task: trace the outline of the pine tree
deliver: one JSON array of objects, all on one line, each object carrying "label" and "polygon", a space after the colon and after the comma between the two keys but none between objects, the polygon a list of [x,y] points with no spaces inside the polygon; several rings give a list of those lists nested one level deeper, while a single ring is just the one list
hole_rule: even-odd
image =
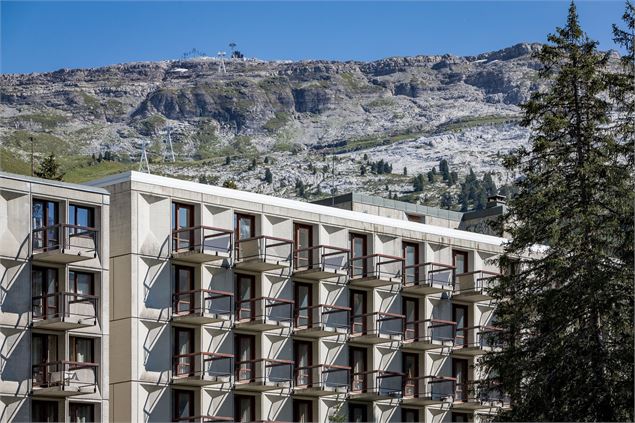
[{"label": "pine tree", "polygon": [[360,168],[360,176],[365,176],[366,174],[366,167],[362,164]]},{"label": "pine tree", "polygon": [[429,183],[434,183],[434,178],[435,174],[431,171],[430,170],[427,174],[427,178]]},{"label": "pine tree", "polygon": [[230,156],[226,156],[225,161],[225,165],[229,165],[231,162],[231,158]]},{"label": "pine tree", "polygon": [[444,181],[448,181],[450,178],[450,172],[449,165],[446,159],[442,159],[439,164],[439,170],[441,174]]},{"label": "pine tree", "polygon": [[[511,237],[500,260],[501,269],[509,269],[491,293],[498,301],[496,324],[503,330],[496,336],[506,345],[501,351],[485,355],[482,363],[496,381],[496,385],[510,395],[513,407],[497,416],[502,421],[633,421],[633,286],[634,272],[633,223],[635,186],[631,167],[633,150],[624,147],[631,141],[624,137],[613,115],[623,111],[605,95],[611,89],[607,71],[607,55],[598,53],[596,42],[589,40],[580,27],[575,6],[571,2],[566,27],[557,29],[537,56],[543,66],[538,75],[550,82],[549,88],[534,95],[523,107],[525,114],[522,124],[531,128],[531,149],[522,148],[504,159],[505,167],[524,176],[516,183],[520,192],[510,201],[505,226]],[[536,244],[548,245],[540,253],[527,256]]]},{"label": "pine tree", "polygon": [[407,167],[404,167],[403,170],[403,174],[404,176],[408,176],[408,171]]},{"label": "pine tree", "polygon": [[273,175],[269,168],[266,168],[265,173],[264,179],[267,184],[272,184],[273,180]]},{"label": "pine tree", "polygon": [[35,170],[35,176],[42,178],[61,181],[63,179],[64,173],[60,171],[60,166],[53,152],[49,156],[45,157],[39,165],[38,169]]}]

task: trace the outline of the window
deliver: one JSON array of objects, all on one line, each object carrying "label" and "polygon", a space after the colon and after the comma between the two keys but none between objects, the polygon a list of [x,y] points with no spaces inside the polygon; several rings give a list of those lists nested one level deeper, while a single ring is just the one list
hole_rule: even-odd
[{"label": "window", "polygon": [[348,421],[352,423],[361,423],[368,422],[367,413],[367,406],[363,404],[350,403],[348,412],[349,416]]},{"label": "window", "polygon": [[256,309],[253,300],[255,296],[255,276],[251,275],[237,274],[236,276],[237,282],[236,286],[237,292],[236,291],[237,303],[236,302],[237,310],[237,316],[238,320],[248,319],[253,321],[255,318],[255,313]]},{"label": "window", "polygon": [[455,400],[462,401],[468,401],[468,361],[464,359],[460,359],[452,358],[452,377],[456,379],[455,386]]},{"label": "window", "polygon": [[468,306],[464,305],[454,304],[452,306],[452,317],[454,322],[456,322],[456,328],[455,345],[460,346],[467,347],[468,345],[467,339],[468,333],[467,334],[468,326]]},{"label": "window", "polygon": [[405,423],[416,423],[420,421],[419,418],[419,414],[418,410],[414,409],[412,409],[402,408],[402,417],[401,421]]},{"label": "window", "polygon": [[303,400],[293,399],[293,418],[294,422],[299,423],[308,423],[313,421],[312,414],[312,401],[308,400]]},{"label": "window", "polygon": [[[357,347],[349,347],[349,357],[352,374],[352,385],[351,390],[355,392],[365,392],[367,386],[366,382],[367,372],[367,360],[366,362],[367,353],[366,349]],[[350,420],[354,422],[358,420]]]},{"label": "window", "polygon": [[312,364],[312,343],[305,341],[294,341],[294,357],[296,372],[296,386],[310,386],[312,381],[311,380],[312,370],[310,367]]},{"label": "window", "polygon": [[236,379],[239,381],[255,381],[255,366],[253,361],[255,358],[255,337],[251,335],[247,335],[237,334],[235,338],[235,351],[237,351],[236,364],[235,363],[236,371]]},{"label": "window", "polygon": [[175,284],[175,300],[174,309],[175,313],[185,313],[185,314],[193,312],[195,307],[194,284],[194,269],[190,267],[180,266],[174,266]]},{"label": "window", "polygon": [[313,262],[313,251],[307,249],[313,246],[313,231],[310,225],[295,223],[294,226],[294,240],[296,253],[294,259],[296,268],[312,268]]},{"label": "window", "polygon": [[59,222],[59,208],[58,203],[45,200],[34,200],[32,204],[33,249],[34,250],[46,250],[50,248],[59,248],[59,228],[56,226]]},{"label": "window", "polygon": [[54,401],[50,401],[32,400],[32,406],[31,421],[36,422],[59,422],[58,411],[58,402]]},{"label": "window", "polygon": [[309,284],[294,282],[294,302],[296,310],[295,312],[296,318],[296,327],[305,327],[309,328],[312,327],[312,313],[313,309],[311,308],[312,304],[312,286]]},{"label": "window", "polygon": [[84,338],[72,336],[69,338],[70,354],[70,360],[77,363],[94,363],[94,340],[90,338]]},{"label": "window", "polygon": [[404,377],[404,396],[413,397],[417,395],[418,381],[418,355],[413,353],[402,353],[402,361]]},{"label": "window", "polygon": [[194,373],[193,358],[192,353],[194,353],[194,329],[176,327],[174,332],[175,338],[174,350],[175,360],[175,367],[174,371],[175,375],[193,375]]},{"label": "window", "polygon": [[403,243],[403,252],[405,271],[405,282],[411,284],[415,283],[419,281],[419,267],[417,266],[419,263],[419,245],[412,243]]},{"label": "window", "polygon": [[173,390],[173,421],[189,421],[189,419],[195,416],[194,391],[184,390]]},{"label": "window", "polygon": [[69,415],[71,423],[87,423],[95,421],[94,416],[94,404],[70,403],[69,406]]},{"label": "window", "polygon": [[403,297],[402,304],[403,309],[403,313],[405,316],[405,328],[404,339],[409,340],[418,339],[418,302],[416,298]]},{"label": "window", "polygon": [[56,317],[58,313],[59,305],[59,299],[58,294],[59,290],[58,273],[58,269],[54,268],[50,268],[32,267],[32,309],[33,317],[46,319]]},{"label": "window", "polygon": [[172,220],[173,242],[173,251],[186,250],[194,249],[194,231],[189,229],[193,227],[194,223],[194,206],[192,205],[178,203],[174,202],[172,205]]},{"label": "window", "polygon": [[73,271],[69,271],[69,286],[72,291],[77,294],[86,295],[94,295],[94,274],[90,273],[81,272]]},{"label": "window", "polygon": [[32,335],[31,358],[32,364],[32,374],[34,382],[34,386],[46,386],[49,381],[49,377],[53,368],[48,364],[57,362],[57,336],[36,333]]},{"label": "window", "polygon": [[252,422],[256,420],[255,413],[255,396],[239,395],[234,395],[234,401],[235,411],[234,420],[237,422]]},{"label": "window", "polygon": [[467,273],[468,271],[468,253],[462,251],[452,250],[453,262],[453,266],[454,264],[456,274]]},{"label": "window", "polygon": [[454,422],[458,423],[469,422],[469,418],[468,414],[464,413],[460,413],[452,412],[452,417],[451,421]]},{"label": "window", "polygon": [[352,334],[365,334],[367,329],[366,321],[367,321],[367,298],[366,291],[350,290],[350,304],[352,316],[351,323],[351,330]]},{"label": "window", "polygon": [[248,215],[236,213],[235,216],[235,232],[236,240],[240,240],[247,239],[255,237],[255,217],[252,215]]},{"label": "window", "polygon": [[69,230],[69,235],[80,236],[92,236],[92,232],[88,232],[87,228],[94,228],[94,209],[89,207],[82,206],[71,204],[69,207],[69,213],[68,222],[71,227]]},{"label": "window", "polygon": [[352,259],[351,263],[352,269],[352,277],[367,277],[367,259],[365,258],[367,255],[367,239],[366,235],[355,234],[351,234],[351,245]]}]

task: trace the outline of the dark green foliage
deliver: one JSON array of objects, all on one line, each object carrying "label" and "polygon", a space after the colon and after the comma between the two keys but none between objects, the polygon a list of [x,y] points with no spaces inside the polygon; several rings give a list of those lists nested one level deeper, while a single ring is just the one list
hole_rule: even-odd
[{"label": "dark green foliage", "polygon": [[490,173],[488,172],[487,171],[483,177],[483,187],[488,197],[489,196],[496,195],[497,193],[497,188],[495,183],[492,178]]},{"label": "dark green foliage", "polygon": [[415,192],[419,192],[423,191],[424,185],[425,184],[424,177],[422,174],[418,174],[417,176],[413,178],[413,189]]},{"label": "dark green foliage", "polygon": [[[622,87],[624,104],[605,95],[614,89],[606,55],[597,51],[597,43],[588,39],[579,25],[575,7],[572,2],[566,26],[557,30],[537,55],[543,66],[539,76],[552,82],[548,90],[535,94],[524,107],[525,115],[522,124],[532,129],[530,150],[521,149],[505,158],[505,167],[523,176],[516,183],[520,192],[510,200],[505,227],[511,238],[500,261],[501,268],[510,270],[491,294],[498,300],[497,324],[503,331],[497,336],[507,346],[499,352],[487,354],[482,362],[512,399],[513,408],[496,416],[500,421],[633,421],[633,344],[634,216],[633,141],[623,127],[626,101],[633,98],[633,84]],[[538,244],[549,245],[539,254],[526,255]]]},{"label": "dark green foliage", "polygon": [[392,172],[392,165],[382,159],[378,160],[380,161],[374,162],[370,162],[371,170],[372,173],[379,174],[387,174]]},{"label": "dark green foliage", "polygon": [[404,167],[403,170],[403,175],[406,176],[408,175],[408,171],[407,167]]},{"label": "dark green foliage", "polygon": [[257,166],[257,162],[256,158],[253,158],[248,168],[248,170],[255,170]]},{"label": "dark green foliage", "polygon": [[50,155],[44,158],[35,171],[35,176],[42,178],[61,181],[65,173],[61,172],[60,165],[57,161],[55,156],[52,152]]},{"label": "dark green foliage", "polygon": [[295,187],[296,193],[299,197],[304,197],[305,195],[305,185],[303,181],[299,179],[296,179]]},{"label": "dark green foliage", "polygon": [[266,156],[264,159],[264,164],[269,164],[270,158],[269,160],[269,156]]},{"label": "dark green foliage", "polygon": [[266,183],[271,184],[272,184],[273,180],[273,175],[270,169],[266,167],[264,179]]},{"label": "dark green foliage", "polygon": [[235,189],[237,188],[237,184],[233,180],[229,179],[230,180],[225,180],[223,183],[223,187],[228,188]]},{"label": "dark green foliage", "polygon": [[366,167],[363,165],[361,165],[360,170],[360,174],[361,176],[365,176],[366,174]]},{"label": "dark green foliage", "polygon": [[427,174],[427,178],[429,183],[434,183],[435,177],[435,173],[433,171],[429,171]]},{"label": "dark green foliage", "polygon": [[226,156],[225,161],[225,165],[229,165],[231,162],[231,158],[230,156]]},{"label": "dark green foliage", "polygon": [[448,182],[448,186],[452,186],[458,182],[458,174],[456,171],[452,171],[451,173],[450,171],[450,176]]},{"label": "dark green foliage", "polygon": [[446,192],[442,195],[441,202],[441,208],[447,209],[451,209],[453,207],[454,203],[453,199],[450,193]]},{"label": "dark green foliage", "polygon": [[450,171],[448,163],[446,159],[442,159],[439,164],[439,170],[441,174],[444,181],[448,181],[450,177]]}]

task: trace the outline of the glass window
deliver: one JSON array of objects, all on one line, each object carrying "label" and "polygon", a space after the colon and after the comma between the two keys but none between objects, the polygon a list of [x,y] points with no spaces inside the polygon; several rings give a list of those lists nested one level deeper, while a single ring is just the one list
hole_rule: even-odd
[{"label": "glass window", "polygon": [[94,405],[90,404],[70,403],[69,405],[70,423],[88,423],[94,421]]},{"label": "glass window", "polygon": [[91,273],[80,272],[74,271],[69,271],[70,290],[71,288],[75,294],[79,294],[86,295],[94,295],[94,275]]},{"label": "glass window", "polygon": [[59,419],[58,414],[58,402],[54,401],[50,401],[32,400],[32,410],[31,421],[36,422],[58,422]]},{"label": "glass window", "polygon": [[91,228],[94,227],[94,210],[93,208],[71,204],[69,207],[69,224],[83,227],[87,227]]},{"label": "glass window", "polygon": [[188,418],[194,417],[194,391],[178,390],[173,390],[174,400],[174,421],[182,421]]},{"label": "glass window", "polygon": [[93,358],[93,339],[89,338],[70,337],[71,355],[71,360],[78,363],[94,363]]}]

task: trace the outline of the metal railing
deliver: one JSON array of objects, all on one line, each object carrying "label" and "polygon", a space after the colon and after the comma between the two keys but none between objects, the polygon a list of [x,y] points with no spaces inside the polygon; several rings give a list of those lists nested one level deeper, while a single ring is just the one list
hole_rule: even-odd
[{"label": "metal railing", "polygon": [[182,377],[198,377],[203,378],[207,377],[211,378],[216,377],[231,377],[233,373],[233,361],[234,355],[230,354],[206,352],[195,352],[186,354],[177,354],[173,356],[173,376],[177,378]]},{"label": "metal railing", "polygon": [[370,278],[381,280],[393,281],[403,283],[403,265],[405,258],[382,254],[373,254],[359,257],[352,257],[350,260],[350,277],[352,280]]},{"label": "metal railing", "polygon": [[272,383],[293,383],[293,372],[294,362],[290,360],[284,360],[261,358],[259,359],[237,361],[235,364],[235,382],[251,382]]},{"label": "metal railing", "polygon": [[468,327],[467,328],[457,327],[455,333],[455,348],[477,348],[486,349],[499,348],[503,346],[503,344],[496,335],[502,332],[502,329],[494,326],[482,325]]},{"label": "metal railing", "polygon": [[457,323],[453,321],[434,319],[424,319],[426,320],[412,321],[405,320],[404,341],[423,342],[454,342]]},{"label": "metal railing", "polygon": [[319,304],[306,307],[295,308],[294,317],[295,327],[302,329],[326,328],[341,329],[350,329],[350,316],[351,308],[349,307],[324,304]]},{"label": "metal railing", "polygon": [[236,322],[253,321],[258,319],[273,320],[281,323],[286,322],[292,325],[293,319],[293,313],[294,301],[290,300],[270,297],[261,297],[245,300],[236,300]]},{"label": "metal railing", "polygon": [[404,266],[404,287],[417,287],[421,286],[430,287],[438,287],[442,289],[452,290],[454,286],[455,276],[455,267],[450,265],[432,262],[428,262],[412,265]]},{"label": "metal railing", "polygon": [[233,231],[228,229],[219,228],[201,225],[176,229],[172,231],[172,252],[177,253],[192,251],[197,251],[204,254],[216,255],[221,254],[231,254],[233,243]]},{"label": "metal railing", "polygon": [[404,398],[414,398],[435,401],[443,401],[454,398],[456,378],[444,376],[428,376],[418,376],[412,377],[404,376],[404,389],[403,394]]},{"label": "metal railing", "polygon": [[266,261],[270,260],[287,262],[291,263],[293,248],[293,241],[288,239],[264,235],[238,240],[236,240],[236,261],[255,259],[254,258]]},{"label": "metal railing", "polygon": [[373,393],[381,396],[392,397],[402,397],[403,381],[404,374],[400,372],[380,370],[370,370],[362,372],[353,372],[351,375],[351,393]]},{"label": "metal railing", "polygon": [[294,383],[296,388],[317,388],[348,389],[350,384],[350,373],[351,369],[349,366],[318,364],[309,366],[297,367],[295,369]]},{"label": "metal railing", "polygon": [[89,387],[96,387],[98,379],[98,374],[99,364],[95,363],[64,361],[57,361],[55,362],[43,363],[32,366],[32,380],[34,388],[42,388],[59,387],[63,390],[70,387],[78,389]]},{"label": "metal railing", "polygon": [[496,285],[501,274],[494,272],[482,270],[478,270],[478,271],[456,274],[455,279],[455,294],[487,294],[489,289],[490,289]]},{"label": "metal railing", "polygon": [[34,320],[46,320],[58,318],[63,319],[70,317],[76,317],[80,319],[97,319],[98,311],[98,297],[93,295],[82,294],[71,292],[56,292],[54,293],[32,297],[32,312]]},{"label": "metal railing", "polygon": [[68,249],[75,249],[86,252],[92,252],[97,255],[99,229],[96,228],[62,223],[58,224],[32,229],[32,250],[34,253],[39,252],[45,252],[55,250],[60,250],[63,252]]},{"label": "metal railing", "polygon": [[339,272],[348,272],[349,254],[350,250],[343,248],[325,245],[318,245],[316,246],[294,250],[294,270],[298,271],[309,270],[318,270],[324,272],[330,272],[335,274]]},{"label": "metal railing", "polygon": [[198,289],[196,290],[184,291],[173,294],[173,314],[176,316],[186,316],[192,314],[203,314],[207,313],[231,317],[233,309],[233,303],[234,293],[226,291],[205,289]]},{"label": "metal railing", "polygon": [[359,315],[353,315],[351,321],[351,335],[374,335],[378,336],[387,335],[403,335],[404,329],[405,316],[400,314],[384,312],[372,312]]},{"label": "metal railing", "polygon": [[214,416],[203,415],[199,416],[176,417],[171,421],[176,422],[191,422],[201,423],[224,422],[233,422],[236,420],[232,417]]}]

